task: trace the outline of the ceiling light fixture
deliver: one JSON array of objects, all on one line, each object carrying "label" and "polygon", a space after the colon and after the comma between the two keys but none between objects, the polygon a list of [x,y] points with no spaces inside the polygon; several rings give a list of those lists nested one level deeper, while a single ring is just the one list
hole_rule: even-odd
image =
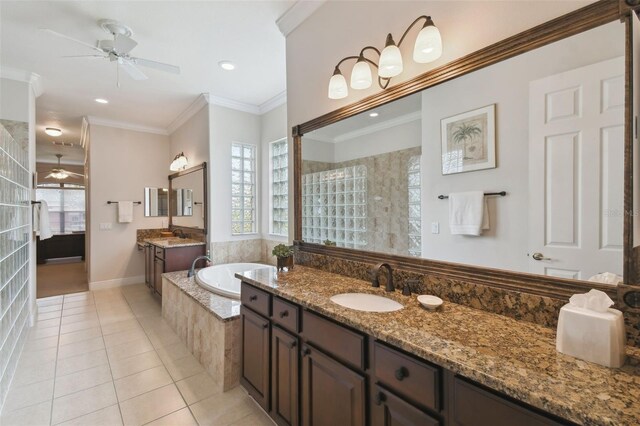
[{"label": "ceiling light fixture", "polygon": [[108,104],[109,102],[108,100],[101,98],[97,98],[96,97],[95,102],[102,104]]},{"label": "ceiling light fixture", "polygon": [[228,61],[220,61],[218,64],[221,68],[225,70],[230,71],[235,69],[235,65],[232,62]]},{"label": "ceiling light fixture", "polygon": [[379,113],[375,112],[372,112],[368,115],[373,118],[380,116],[379,115]]},{"label": "ceiling light fixture", "polygon": [[[347,81],[340,71],[340,67],[344,61],[355,59],[356,61],[351,73],[350,84],[351,88],[358,90],[368,89],[372,84],[371,64],[377,69],[379,87],[384,90],[388,87],[391,79],[402,73],[404,68],[401,52],[399,48],[410,30],[421,20],[425,21],[414,43],[413,58],[416,63],[427,63],[437,60],[442,54],[442,39],[439,31],[430,16],[423,15],[414,20],[405,31],[397,44],[395,42],[391,33],[387,35],[385,46],[382,51],[373,46],[367,46],[363,48],[358,56],[348,56],[339,61],[335,68],[329,83],[328,94],[329,99],[342,99],[348,95]],[[373,50],[379,57],[378,64],[363,55],[368,50]]]},{"label": "ceiling light fixture", "polygon": [[186,169],[188,164],[188,160],[182,151],[181,153],[176,155],[170,165],[170,170],[173,171],[180,171]]},{"label": "ceiling light fixture", "polygon": [[50,136],[55,137],[61,136],[62,135],[62,131],[60,129],[56,128],[47,127],[46,129],[45,127],[45,133]]}]

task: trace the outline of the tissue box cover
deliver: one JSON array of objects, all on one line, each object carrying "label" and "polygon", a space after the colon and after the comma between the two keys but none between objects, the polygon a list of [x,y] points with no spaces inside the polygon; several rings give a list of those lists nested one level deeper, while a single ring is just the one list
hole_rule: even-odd
[{"label": "tissue box cover", "polygon": [[556,351],[581,359],[609,367],[619,368],[624,364],[626,339],[623,315],[619,310],[609,309],[605,312],[597,312],[567,304],[561,308],[559,317],[556,342]]}]

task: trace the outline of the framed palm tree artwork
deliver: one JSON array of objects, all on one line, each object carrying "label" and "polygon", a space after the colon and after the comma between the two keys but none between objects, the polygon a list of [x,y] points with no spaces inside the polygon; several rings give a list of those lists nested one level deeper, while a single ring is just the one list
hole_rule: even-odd
[{"label": "framed palm tree artwork", "polygon": [[495,142],[495,104],[487,106],[447,118],[441,120],[442,168],[442,175],[487,169],[496,167]]}]

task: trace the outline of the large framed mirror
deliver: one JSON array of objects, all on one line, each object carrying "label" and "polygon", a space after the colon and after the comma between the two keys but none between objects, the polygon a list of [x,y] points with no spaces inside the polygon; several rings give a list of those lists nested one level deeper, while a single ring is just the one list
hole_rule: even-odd
[{"label": "large framed mirror", "polygon": [[207,234],[207,216],[208,212],[207,199],[207,168],[205,162],[200,165],[169,175],[169,223],[170,229],[183,229]]},{"label": "large framed mirror", "polygon": [[[632,206],[629,101],[625,87],[629,83],[630,19],[621,20],[617,3],[601,1],[429,72],[413,80],[294,128],[295,192],[295,240],[301,250],[372,262],[385,259],[416,270],[506,282],[516,287],[528,284],[542,288],[542,294],[575,290],[591,277],[590,286],[615,294],[618,280],[630,280],[632,215],[623,214]],[[470,205],[473,217],[463,217]]]}]

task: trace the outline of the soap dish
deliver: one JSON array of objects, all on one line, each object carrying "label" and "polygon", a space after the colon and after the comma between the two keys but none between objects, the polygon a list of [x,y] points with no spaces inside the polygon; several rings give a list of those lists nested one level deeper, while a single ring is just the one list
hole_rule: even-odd
[{"label": "soap dish", "polygon": [[416,298],[422,306],[428,310],[435,310],[443,304],[443,300],[437,296],[429,295],[421,295]]}]

